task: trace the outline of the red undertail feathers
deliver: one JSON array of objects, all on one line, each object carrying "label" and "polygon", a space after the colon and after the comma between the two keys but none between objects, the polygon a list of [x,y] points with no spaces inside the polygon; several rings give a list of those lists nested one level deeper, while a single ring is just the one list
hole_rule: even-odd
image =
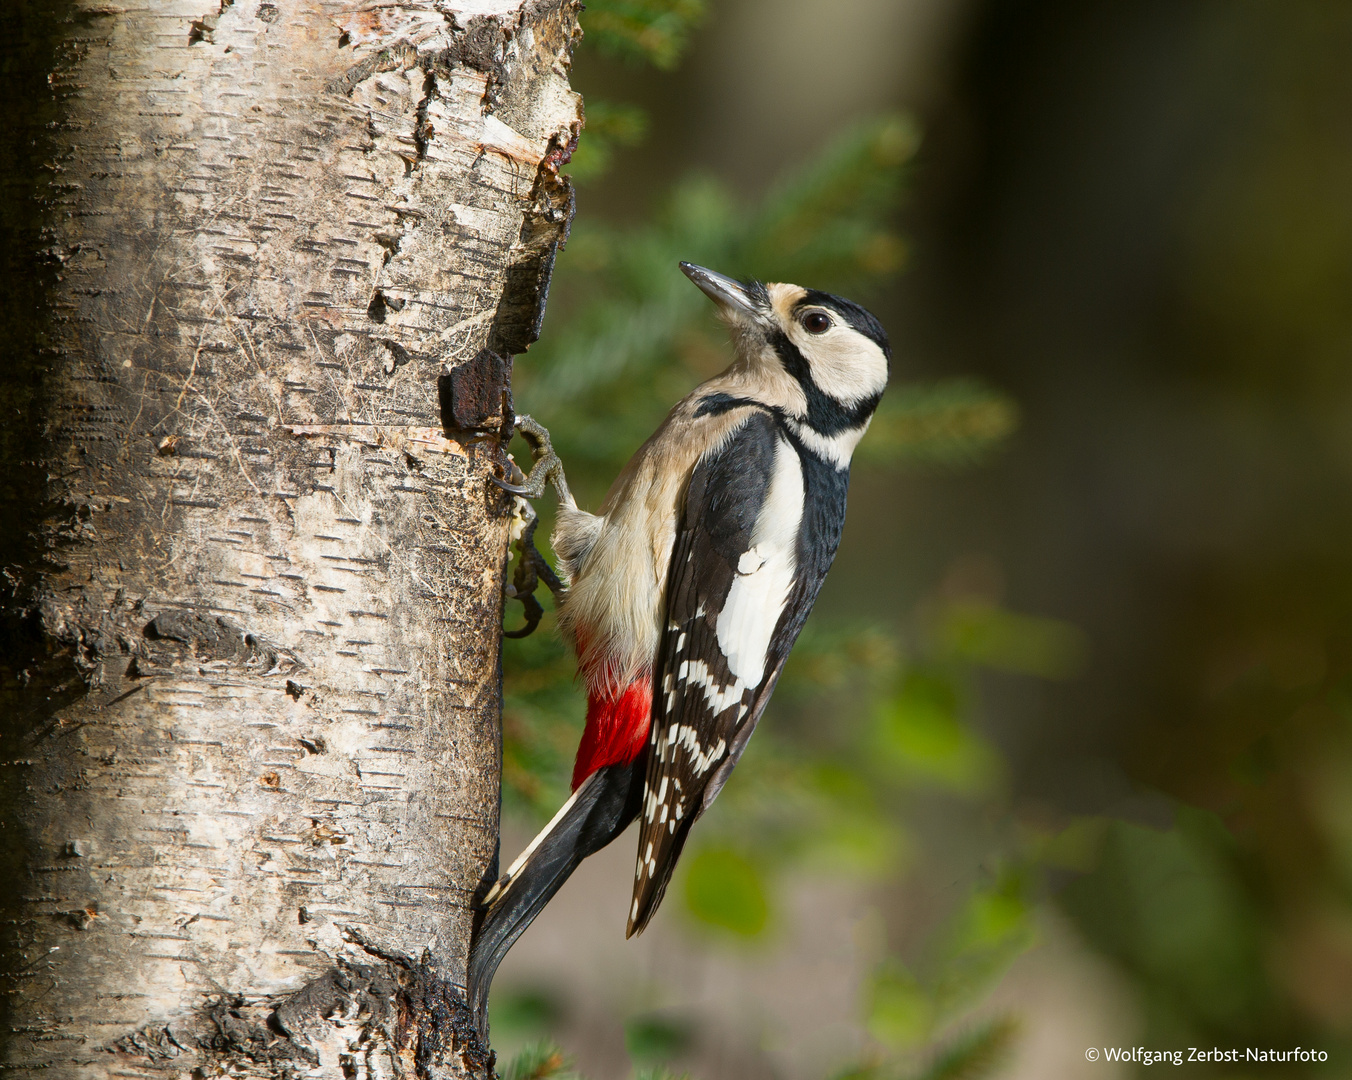
[{"label": "red undertail feathers", "polygon": [[622,689],[602,688],[589,691],[585,730],[578,749],[571,786],[575,791],[590,774],[604,766],[631,762],[643,750],[647,742],[650,724],[652,697],[651,674],[645,672]]}]

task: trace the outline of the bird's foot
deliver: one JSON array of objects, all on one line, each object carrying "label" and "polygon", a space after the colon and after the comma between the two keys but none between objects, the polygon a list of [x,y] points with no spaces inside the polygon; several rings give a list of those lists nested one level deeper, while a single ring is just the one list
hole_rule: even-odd
[{"label": "bird's foot", "polygon": [[524,477],[519,484],[494,476],[489,477],[498,487],[512,494],[529,499],[540,498],[547,484],[553,484],[562,505],[573,506],[574,502],[567,484],[561,460],[552,447],[548,431],[531,417],[523,414],[515,416],[515,428],[531,448],[533,464],[530,474]]},{"label": "bird's foot", "polygon": [[541,580],[548,586],[558,606],[566,594],[566,587],[535,546],[533,540],[535,530],[538,525],[538,517],[528,503],[523,500],[519,504],[525,523],[516,542],[518,556],[512,583],[508,590],[508,596],[522,601],[526,620],[525,626],[513,631],[504,631],[504,638],[523,638],[530,635],[538,626],[544,613],[534,594]]}]

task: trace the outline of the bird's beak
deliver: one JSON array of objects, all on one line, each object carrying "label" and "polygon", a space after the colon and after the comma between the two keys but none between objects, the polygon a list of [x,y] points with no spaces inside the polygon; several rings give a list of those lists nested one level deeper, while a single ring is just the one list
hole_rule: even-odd
[{"label": "bird's beak", "polygon": [[759,314],[752,298],[745,287],[737,280],[688,262],[680,262],[680,268],[690,280],[728,315],[748,315],[755,316]]}]

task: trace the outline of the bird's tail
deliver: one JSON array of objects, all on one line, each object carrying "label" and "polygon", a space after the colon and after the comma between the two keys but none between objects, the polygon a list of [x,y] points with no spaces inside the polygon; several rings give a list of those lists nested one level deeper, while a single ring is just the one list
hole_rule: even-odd
[{"label": "bird's tail", "polygon": [[639,811],[644,774],[642,755],[635,762],[601,767],[585,779],[548,825],[531,843],[486,895],[472,940],[467,975],[469,1005],[481,1039],[487,1044],[487,1001],[493,975],[508,951],[584,858],[601,849],[623,832]]}]

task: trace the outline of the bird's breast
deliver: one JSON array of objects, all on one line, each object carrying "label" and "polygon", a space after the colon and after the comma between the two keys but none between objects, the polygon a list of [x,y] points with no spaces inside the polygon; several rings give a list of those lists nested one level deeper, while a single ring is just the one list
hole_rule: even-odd
[{"label": "bird's breast", "polygon": [[589,686],[625,687],[640,670],[652,666],[660,638],[670,557],[690,475],[702,456],[723,447],[729,436],[756,410],[744,406],[715,417],[694,418],[696,394],[676,407],[655,434],[639,449],[612,486],[598,516],[576,511],[561,517],[554,535],[556,550],[567,549],[573,557],[567,566],[573,581],[560,612],[561,627],[576,641],[583,635],[590,645],[578,658]]}]

